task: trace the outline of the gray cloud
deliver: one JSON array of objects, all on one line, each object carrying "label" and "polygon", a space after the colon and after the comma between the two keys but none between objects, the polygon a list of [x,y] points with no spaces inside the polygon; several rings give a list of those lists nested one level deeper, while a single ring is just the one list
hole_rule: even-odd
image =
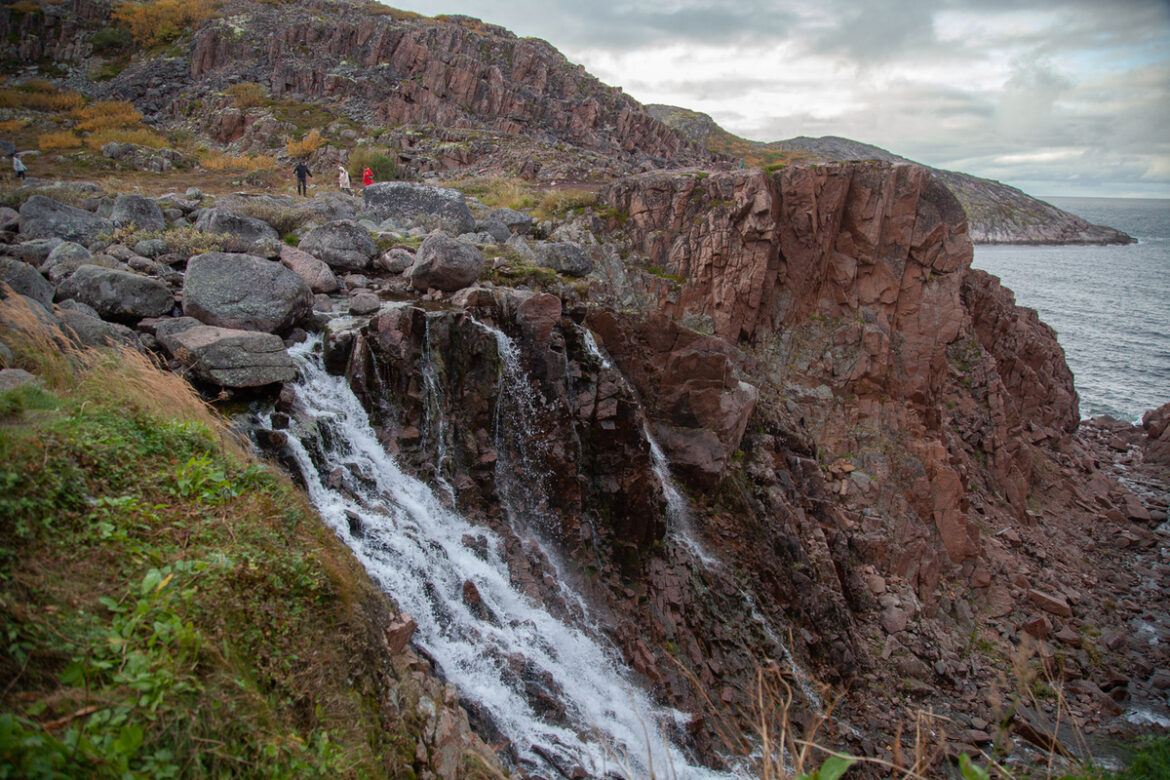
[{"label": "gray cloud", "polygon": [[[1170,4],[1164,0],[851,0],[667,0],[654,4],[627,0],[582,4],[577,0],[518,0],[504,5],[480,0],[418,0],[407,7],[425,13],[465,13],[547,41],[644,102],[674,102],[710,114],[729,131],[763,141],[802,135],[842,135],[933,165],[953,167],[1015,183],[1045,183],[1048,195],[1091,187],[1170,193],[1170,143],[1164,140],[1170,123]],[[676,57],[690,45],[712,65],[708,70],[647,66],[656,51],[670,45]],[[763,51],[784,51],[784,65],[760,65]]]}]

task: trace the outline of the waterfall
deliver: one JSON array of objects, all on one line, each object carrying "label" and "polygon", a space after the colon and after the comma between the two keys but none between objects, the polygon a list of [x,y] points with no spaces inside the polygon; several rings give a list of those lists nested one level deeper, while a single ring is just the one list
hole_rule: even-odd
[{"label": "waterfall", "polygon": [[450,462],[447,437],[446,394],[439,378],[436,355],[433,347],[431,323],[435,313],[428,313],[425,318],[425,350],[423,359],[422,372],[424,384],[424,423],[422,435],[425,451],[432,438],[435,449],[435,481],[444,492],[453,507],[455,501],[455,492],[453,486],[447,481],[445,466]]},{"label": "waterfall", "polygon": [[[442,674],[507,737],[522,766],[544,774],[563,774],[579,764],[592,776],[707,778],[728,776],[697,765],[664,735],[682,726],[683,714],[654,704],[622,671],[614,649],[597,639],[581,598],[576,599],[578,619],[557,618],[513,585],[498,534],[473,524],[447,506],[426,484],[404,473],[380,445],[364,411],[343,377],[330,376],[321,365],[313,339],[290,350],[301,368],[288,444],[303,474],[309,494],[327,524],[354,552],[371,576],[419,625],[413,640],[434,659]],[[463,596],[469,581],[478,593],[479,603],[469,607]],[[504,425],[512,412],[505,408],[497,418]]]},{"label": "waterfall", "polygon": [[[669,528],[679,542],[709,570],[722,570],[722,563],[706,550],[694,534],[690,503],[678,488],[670,473],[668,460],[652,433],[643,412],[643,426],[644,434],[650,446],[653,470],[657,477],[667,503]],[[749,608],[753,619],[772,643],[779,649],[797,682],[807,704],[816,712],[823,712],[823,703],[812,685],[811,677],[795,658],[787,642],[773,628],[750,592],[736,585],[742,597]],[[581,327],[582,338],[588,352],[606,368],[614,372],[632,394],[633,389],[609,357],[596,342],[591,331]]]},{"label": "waterfall", "polygon": [[[670,472],[669,461],[653,434],[643,406],[639,404],[642,420],[643,434],[650,447],[652,468],[667,504],[667,528],[674,540],[686,549],[708,569],[720,568],[720,562],[708,552],[695,535],[690,504],[677,486]],[[615,374],[629,393],[637,399],[637,393],[619,369],[597,343],[591,331],[581,326],[580,331],[587,352],[605,368]]]}]

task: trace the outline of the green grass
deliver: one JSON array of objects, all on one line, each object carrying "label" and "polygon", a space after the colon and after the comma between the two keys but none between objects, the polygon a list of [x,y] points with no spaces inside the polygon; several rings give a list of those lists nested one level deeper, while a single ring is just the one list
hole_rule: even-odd
[{"label": "green grass", "polygon": [[156,370],[141,355],[53,349],[56,334],[36,334],[24,313],[5,311],[5,342],[14,347],[18,364],[39,373],[45,385],[0,392],[0,778],[309,777],[416,777],[415,751],[425,719],[407,707],[397,713],[385,703],[392,671],[378,632],[389,608],[349,552],[322,524],[306,499],[285,477],[246,457],[214,416],[178,377]]}]

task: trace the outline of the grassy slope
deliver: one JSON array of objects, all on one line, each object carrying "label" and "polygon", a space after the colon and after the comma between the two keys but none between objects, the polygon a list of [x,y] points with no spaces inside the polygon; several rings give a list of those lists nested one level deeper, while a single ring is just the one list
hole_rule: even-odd
[{"label": "grassy slope", "polygon": [[[393,673],[379,633],[390,607],[345,548],[320,522],[308,501],[282,477],[241,455],[182,379],[156,370],[138,354],[73,353],[67,361],[41,334],[15,344],[21,365],[37,369],[46,387],[0,392],[0,777],[326,776],[331,777],[411,777],[421,719],[405,705],[401,715],[385,702]],[[29,310],[15,310],[11,299],[0,302],[0,322],[29,324]]]}]

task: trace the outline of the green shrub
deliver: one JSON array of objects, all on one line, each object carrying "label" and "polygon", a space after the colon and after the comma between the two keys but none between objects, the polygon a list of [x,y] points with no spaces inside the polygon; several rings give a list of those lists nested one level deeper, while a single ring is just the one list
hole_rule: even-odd
[{"label": "green shrub", "polygon": [[91,37],[91,43],[95,54],[106,56],[127,52],[133,44],[133,36],[128,28],[120,26],[110,26],[101,28],[93,33]]},{"label": "green shrub", "polygon": [[375,181],[391,181],[396,179],[398,174],[397,164],[395,160],[385,152],[367,147],[362,147],[355,150],[350,156],[347,167],[352,180],[356,183],[360,182],[363,170],[367,167],[371,169]]}]

